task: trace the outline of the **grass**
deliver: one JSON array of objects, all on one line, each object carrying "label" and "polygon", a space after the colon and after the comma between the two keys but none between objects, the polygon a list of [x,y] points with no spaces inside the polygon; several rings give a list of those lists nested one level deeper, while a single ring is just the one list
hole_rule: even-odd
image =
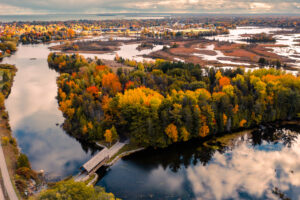
[{"label": "grass", "polygon": [[131,144],[127,144],[122,148],[114,155],[109,159],[108,163],[112,162],[116,157],[125,152],[135,150],[140,148],[142,147],[135,144],[129,143]]},{"label": "grass", "polygon": [[96,174],[93,174],[83,183],[88,184],[95,178]]}]

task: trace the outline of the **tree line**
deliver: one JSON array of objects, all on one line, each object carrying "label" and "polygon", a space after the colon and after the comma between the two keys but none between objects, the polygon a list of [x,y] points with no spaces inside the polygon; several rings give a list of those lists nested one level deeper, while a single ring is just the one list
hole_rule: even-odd
[{"label": "tree line", "polygon": [[[151,64],[145,64],[143,68],[137,67],[131,71],[120,69],[114,74],[108,66],[98,65],[99,60],[82,61],[80,67],[76,66],[72,69],[70,63],[76,55],[59,55],[51,53],[48,59],[49,65],[61,72],[69,71],[66,73],[62,73],[57,81],[59,89],[57,98],[61,109],[66,119],[63,127],[74,136],[89,141],[104,140],[106,131],[114,128],[119,136],[130,138],[132,142],[142,146],[165,147],[176,142],[189,140],[195,138],[243,129],[278,120],[289,120],[298,116],[300,105],[300,78],[276,69],[261,69],[246,73],[243,69],[229,70],[224,70],[213,68],[202,68],[198,65],[158,60]],[[61,62],[66,62],[67,70],[59,66]]]}]

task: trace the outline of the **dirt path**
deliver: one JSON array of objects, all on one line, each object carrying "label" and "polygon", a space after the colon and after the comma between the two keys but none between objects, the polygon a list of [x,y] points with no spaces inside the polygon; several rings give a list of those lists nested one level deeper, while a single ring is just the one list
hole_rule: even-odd
[{"label": "dirt path", "polygon": [[[3,180],[4,184],[4,188],[5,187],[10,200],[18,200],[18,198],[16,194],[10,178],[6,163],[2,147],[1,142],[0,140],[0,167]],[[3,195],[2,191],[1,192]],[[0,198],[1,200],[1,195]]]}]

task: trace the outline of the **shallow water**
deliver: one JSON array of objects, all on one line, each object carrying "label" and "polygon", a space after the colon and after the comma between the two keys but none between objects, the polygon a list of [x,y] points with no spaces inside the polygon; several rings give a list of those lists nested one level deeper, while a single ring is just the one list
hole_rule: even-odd
[{"label": "shallow water", "polygon": [[[274,44],[282,45],[286,45],[286,47],[270,47],[271,51],[272,51],[277,54],[283,56],[285,56],[294,60],[296,61],[292,63],[286,63],[289,65],[294,66],[300,68],[300,50],[299,42],[295,42],[294,39],[299,39],[300,35],[300,34],[279,34],[273,37],[277,38],[276,39],[276,43]],[[289,29],[274,28],[258,27],[238,27],[235,29],[231,29],[229,34],[227,35],[222,35],[207,37],[205,38],[212,40],[226,41],[231,42],[243,44],[244,44],[248,43],[244,41],[240,41],[244,38],[240,35],[247,34],[258,34],[263,33],[272,34],[272,32],[283,30],[291,30]],[[294,55],[299,56],[299,57],[294,57],[296,56]]]},{"label": "shallow water", "polygon": [[118,51],[110,53],[101,54],[97,54],[81,53],[80,54],[87,58],[89,57],[90,58],[99,57],[97,58],[103,59],[114,60],[115,56],[117,55],[126,59],[133,59],[139,62],[146,61],[153,61],[153,59],[147,58],[142,57],[142,55],[146,55],[151,53],[152,52],[157,51],[162,49],[164,47],[161,45],[155,45],[153,49],[145,49],[140,51],[136,49],[139,45],[140,44],[123,44]]},{"label": "shallow water", "polygon": [[208,47],[201,49],[202,48],[197,48],[195,49],[202,50],[206,50],[213,51],[217,54],[215,55],[206,55],[202,54],[194,53],[194,55],[203,58],[204,60],[211,61],[217,61],[223,64],[239,65],[244,66],[249,66],[250,64],[248,63],[236,62],[229,60],[222,60],[222,58],[236,58],[232,56],[227,56],[222,53],[222,51],[218,50],[214,50],[215,46],[214,44],[210,45],[206,46]]}]

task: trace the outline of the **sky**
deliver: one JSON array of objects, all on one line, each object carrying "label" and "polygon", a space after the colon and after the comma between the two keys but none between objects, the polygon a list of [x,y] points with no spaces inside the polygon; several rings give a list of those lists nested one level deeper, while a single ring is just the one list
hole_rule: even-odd
[{"label": "sky", "polygon": [[175,13],[202,13],[235,14],[279,13],[300,14],[300,0],[219,0],[0,0],[0,15],[34,14],[56,14],[75,13],[89,14],[104,13],[137,13],[152,12]]}]

